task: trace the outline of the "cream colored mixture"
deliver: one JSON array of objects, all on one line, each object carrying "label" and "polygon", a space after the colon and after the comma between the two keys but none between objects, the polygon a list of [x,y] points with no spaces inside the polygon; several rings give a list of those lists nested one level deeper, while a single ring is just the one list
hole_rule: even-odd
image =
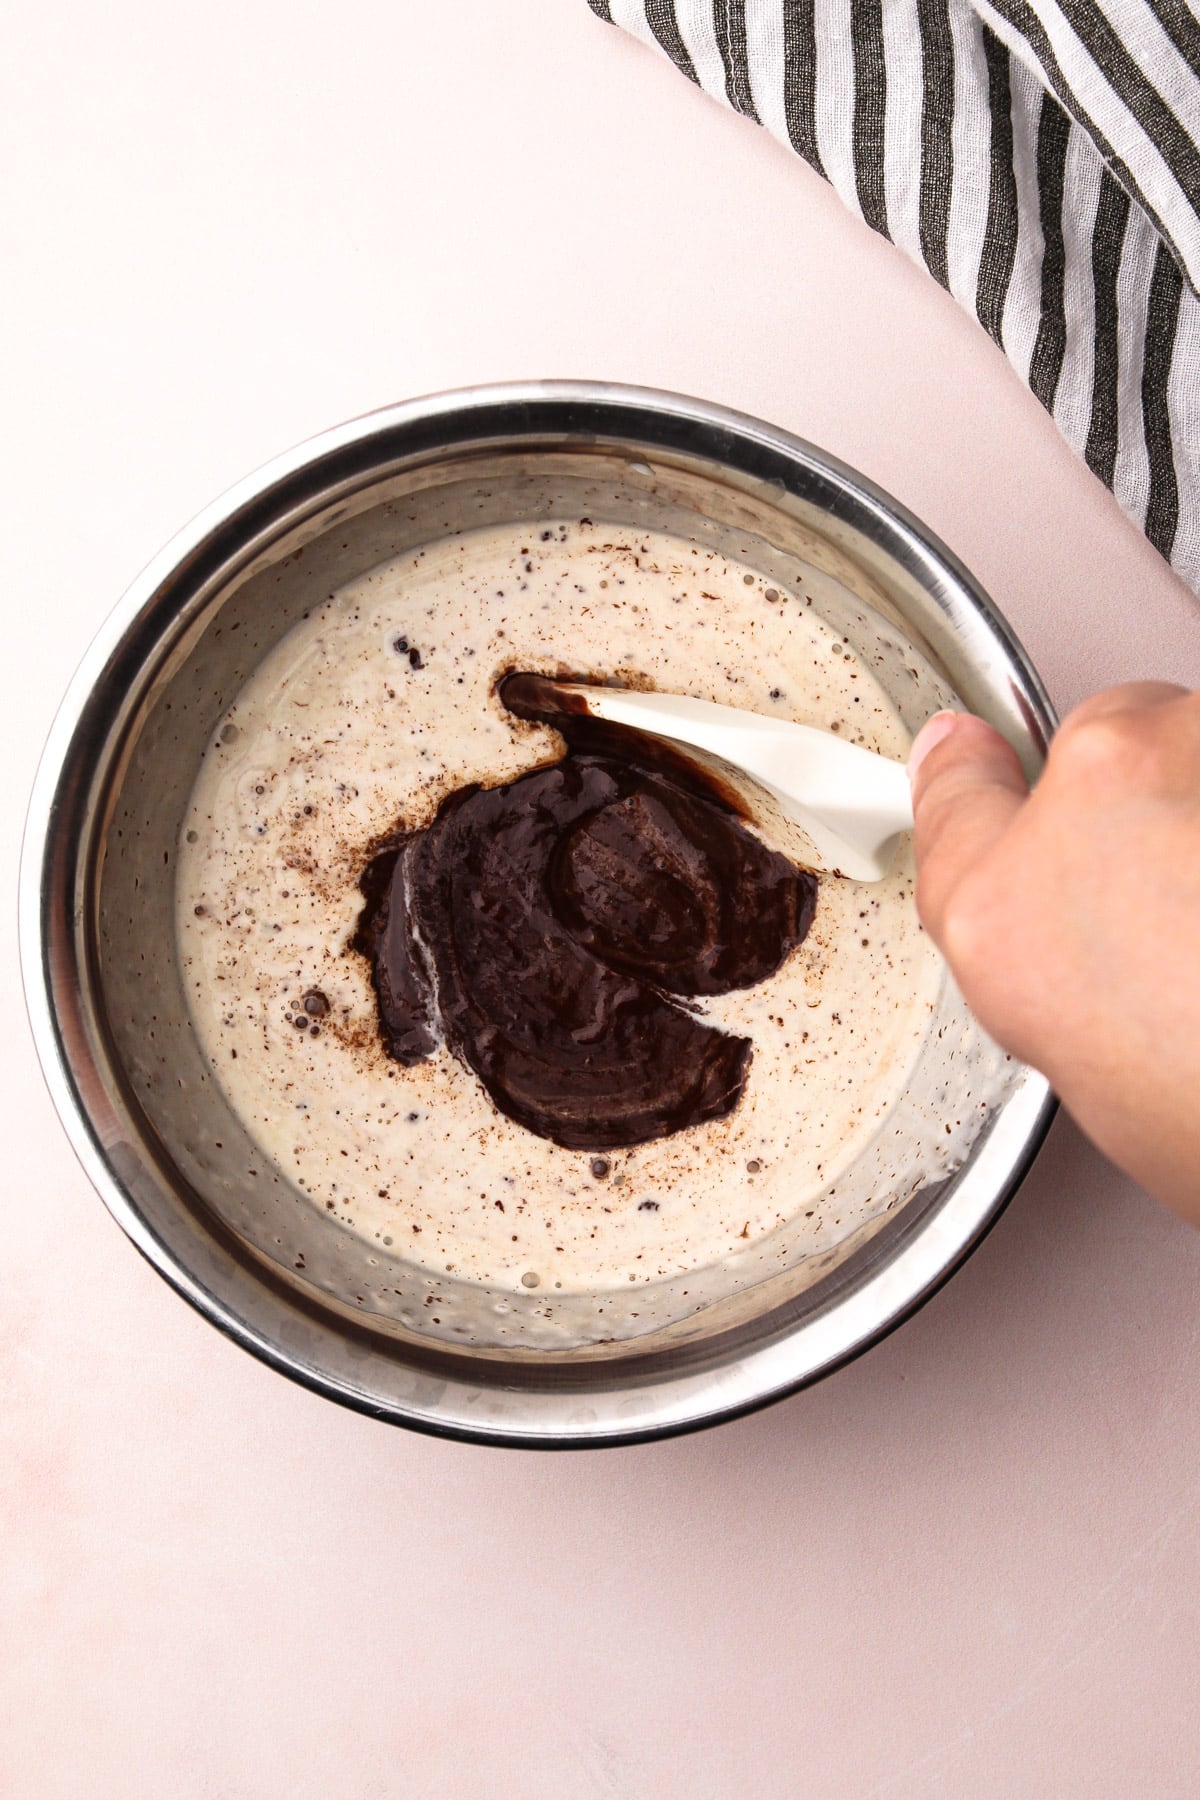
[{"label": "cream colored mixture", "polygon": [[[379,1045],[367,964],[349,946],[362,901],[356,883],[372,842],[398,825],[424,826],[445,796],[469,780],[493,785],[557,756],[555,734],[514,720],[496,701],[493,684],[509,668],[623,678],[821,726],[889,755],[903,757],[909,737],[868,667],[819,618],[819,575],[790,591],[689,542],[584,520],[464,533],[383,565],[333,595],[280,642],[236,699],[207,748],[179,845],[178,928],[193,1020],[204,1052],[252,1135],[310,1203],[433,1272],[510,1288],[584,1291],[691,1271],[745,1251],[787,1221],[803,1255],[828,1249],[962,1152],[931,1116],[927,1167],[888,1167],[887,1135],[943,986],[943,966],[915,920],[911,855],[906,843],[888,880],[870,886],[822,876],[813,930],[773,979],[703,1004],[705,1017],[753,1040],[753,1060],[742,1101],[729,1117],[598,1159],[554,1146],[500,1115],[474,1075],[444,1050],[412,1069],[388,1061]],[[838,1178],[869,1146],[877,1174],[837,1195]],[[313,1017],[302,1002],[315,989],[330,1010]]]}]

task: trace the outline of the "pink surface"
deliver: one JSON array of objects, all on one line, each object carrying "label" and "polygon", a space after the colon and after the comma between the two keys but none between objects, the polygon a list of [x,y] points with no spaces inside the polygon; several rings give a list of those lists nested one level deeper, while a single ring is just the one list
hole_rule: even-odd
[{"label": "pink surface", "polygon": [[[808,1394],[715,1433],[638,1450],[559,1458],[444,1445],[370,1424],[290,1386],[216,1335],[135,1256],[73,1162],[43,1090],[19,1009],[11,907],[2,922],[8,1006],[0,1100],[8,1156],[0,1253],[0,1794],[7,1800],[521,1795],[526,1800],[1193,1795],[1200,1779],[1200,1424],[1196,1367],[1200,1239],[1161,1213],[1061,1122],[1020,1196],[972,1262],[922,1313],[867,1357]],[[342,417],[414,391],[510,375],[598,375],[679,388],[767,415],[855,463],[923,515],[973,567],[1017,626],[1062,706],[1109,680],[1143,674],[1200,681],[1200,611],[1070,454],[980,330],[763,133],[718,109],[575,0],[216,4],[179,10],[120,0],[103,12],[25,7],[9,21],[4,107],[5,421],[3,881],[11,896],[23,802],[49,716],[85,642],[137,567],[199,505],[274,451]]]}]

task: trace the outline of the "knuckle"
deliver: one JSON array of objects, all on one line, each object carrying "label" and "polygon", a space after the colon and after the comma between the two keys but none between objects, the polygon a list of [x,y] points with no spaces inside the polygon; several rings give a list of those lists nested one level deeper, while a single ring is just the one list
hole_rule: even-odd
[{"label": "knuckle", "polygon": [[980,891],[969,875],[952,880],[934,857],[918,873],[915,895],[918,915],[947,960],[956,971],[970,971],[980,963],[995,936],[989,918],[988,893]]},{"label": "knuckle", "polygon": [[942,907],[940,933],[942,949],[953,970],[970,975],[986,961],[994,941],[986,905],[979,902],[969,883],[962,883],[947,899]]},{"label": "knuckle", "polygon": [[915,903],[919,919],[935,938],[940,938],[941,908],[941,894],[935,865],[930,861],[919,867],[915,890]]},{"label": "knuckle", "polygon": [[1051,746],[1048,764],[1050,771],[1073,782],[1110,789],[1152,776],[1161,759],[1161,731],[1143,712],[1116,712],[1085,719],[1063,728]]},{"label": "knuckle", "polygon": [[935,855],[945,845],[956,817],[961,814],[962,800],[958,787],[945,777],[931,782],[918,797],[914,809],[915,831],[918,857]]}]

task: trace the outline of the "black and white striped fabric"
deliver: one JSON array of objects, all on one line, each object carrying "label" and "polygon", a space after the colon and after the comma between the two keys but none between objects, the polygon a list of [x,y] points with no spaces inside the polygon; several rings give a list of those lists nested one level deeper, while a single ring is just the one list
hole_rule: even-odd
[{"label": "black and white striped fabric", "polygon": [[925,266],[989,331],[1071,443],[1188,583],[1200,591],[1200,19],[1185,0],[589,0],[593,10],[661,51],[709,94],[766,126],[830,181],[850,208]]}]

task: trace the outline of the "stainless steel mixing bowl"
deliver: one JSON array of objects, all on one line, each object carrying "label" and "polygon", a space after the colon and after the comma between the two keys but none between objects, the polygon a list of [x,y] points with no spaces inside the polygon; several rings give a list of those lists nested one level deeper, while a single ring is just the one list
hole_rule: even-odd
[{"label": "stainless steel mixing bowl", "polygon": [[[471,390],[398,405],[324,433],[243,482],[183,530],[132,586],[85,657],[51,732],[32,798],[20,886],[25,989],[45,1075],[76,1151],[115,1219],[167,1280],[211,1321],[274,1367],[320,1392],[383,1419],[478,1441],[548,1447],[613,1444],[661,1435],[725,1419],[809,1383],[871,1344],[924,1300],[971,1251],[1021,1179],[1045,1132],[1054,1106],[1043,1079],[1022,1070],[956,1175],[923,1189],[839,1265],[799,1292],[764,1281],[738,1309],[707,1308],[684,1333],[557,1353],[428,1339],[366,1290],[362,1244],[291,1192],[245,1133],[199,1057],[180,984],[171,903],[178,829],[205,741],[239,686],[315,597],[406,546],[469,524],[545,518],[576,504],[698,536],[770,572],[815,565],[839,579],[857,618],[888,622],[971,708],[1002,729],[1036,772],[1054,721],[1048,699],[1019,644],[967,571],[895,502],[812,446],[754,419],[666,393],[589,383],[544,382]],[[236,1180],[203,1154],[213,1135],[240,1141],[243,1157]]]}]

